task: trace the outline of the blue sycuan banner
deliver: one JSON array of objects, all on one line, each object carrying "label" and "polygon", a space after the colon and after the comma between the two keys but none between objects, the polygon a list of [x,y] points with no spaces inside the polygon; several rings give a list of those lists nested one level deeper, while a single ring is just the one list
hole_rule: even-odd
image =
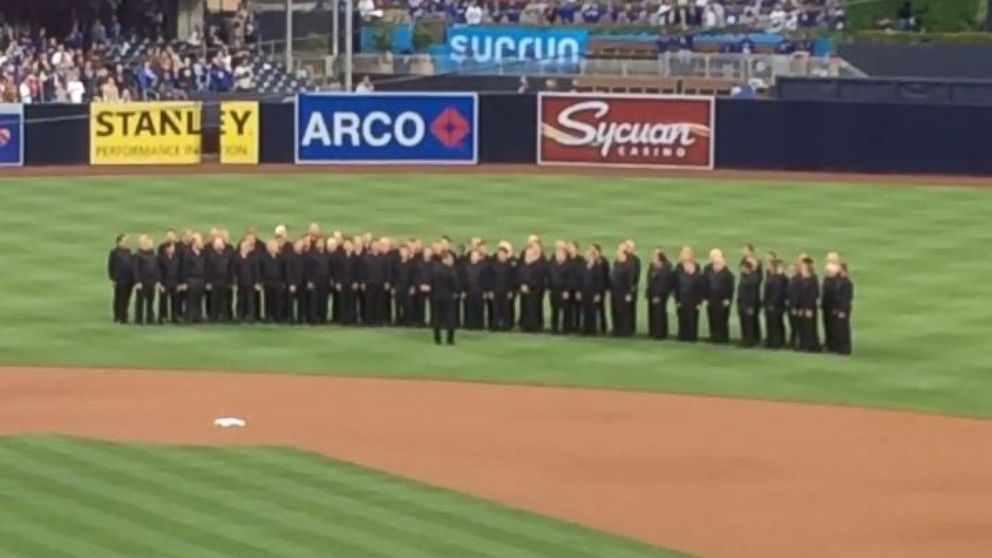
[{"label": "blue sycuan banner", "polygon": [[506,27],[502,26],[455,26],[447,28],[447,44],[452,60],[457,62],[498,63],[507,60],[526,60],[549,61],[565,64],[577,64],[586,53],[588,46],[588,30],[579,28]]},{"label": "blue sycuan banner", "polygon": [[357,163],[475,164],[478,160],[478,102],[476,93],[367,93],[329,93],[325,94],[301,94],[297,97],[296,110],[295,151],[297,163]]},{"label": "blue sycuan banner", "polygon": [[19,166],[23,165],[24,141],[24,121],[23,104],[0,104],[0,166]]}]

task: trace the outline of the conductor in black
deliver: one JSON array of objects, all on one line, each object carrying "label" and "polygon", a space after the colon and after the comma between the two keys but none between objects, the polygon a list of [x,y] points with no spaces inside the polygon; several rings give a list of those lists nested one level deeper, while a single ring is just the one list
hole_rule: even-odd
[{"label": "conductor in black", "polygon": [[124,324],[129,319],[127,315],[135,279],[133,255],[128,245],[128,237],[124,234],[118,234],[115,240],[115,246],[110,252],[108,259],[108,277],[114,290],[113,299],[113,312],[114,322]]},{"label": "conductor in black", "polygon": [[457,324],[456,313],[456,300],[460,292],[457,275],[454,266],[454,255],[449,251],[445,251],[442,256],[440,264],[436,266],[433,274],[431,290],[433,301],[433,311],[431,315],[435,342],[439,346],[442,342],[441,331],[446,330],[446,341],[449,346],[454,344],[455,329]]}]

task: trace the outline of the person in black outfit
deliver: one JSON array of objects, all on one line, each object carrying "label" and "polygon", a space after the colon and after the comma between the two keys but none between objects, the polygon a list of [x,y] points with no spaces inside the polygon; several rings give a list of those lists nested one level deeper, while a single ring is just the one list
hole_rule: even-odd
[{"label": "person in black outfit", "polygon": [[161,286],[161,272],[152,239],[146,235],[140,235],[139,240],[139,249],[133,256],[135,275],[136,296],[135,309],[135,321],[136,325],[155,324],[155,297]]},{"label": "person in black outfit", "polygon": [[495,331],[510,331],[513,326],[513,307],[514,299],[517,289],[517,278],[515,262],[511,258],[511,251],[504,245],[499,247],[496,257],[491,264],[493,292],[493,319],[490,328]]},{"label": "person in black outfit", "polygon": [[697,342],[698,335],[699,307],[706,298],[706,281],[691,248],[683,247],[680,254],[680,261],[676,266],[675,274],[676,278],[675,298],[678,321],[678,341]]},{"label": "person in black outfit", "polygon": [[741,344],[745,347],[753,347],[758,345],[761,339],[760,326],[761,292],[761,277],[755,269],[753,261],[748,259],[742,259],[740,266],[740,280],[737,293],[737,306],[741,335]]},{"label": "person in black outfit", "polygon": [[233,283],[237,290],[236,295],[236,320],[240,323],[253,324],[256,320],[256,297],[261,290],[261,267],[260,258],[256,255],[254,239],[246,238],[241,243],[232,261],[232,267]]},{"label": "person in black outfit", "polygon": [[799,302],[801,282],[801,277],[799,271],[800,264],[793,264],[788,267],[786,274],[788,279],[786,300],[788,313],[787,322],[789,327],[788,342],[788,346],[793,349],[797,349],[799,344]]},{"label": "person in black outfit", "polygon": [[841,263],[828,264],[839,268],[836,274],[836,283],[833,302],[828,326],[831,330],[832,347],[828,347],[831,352],[843,355],[851,355],[852,349],[850,319],[853,305],[854,293],[854,285],[849,276],[846,264]]},{"label": "person in black outfit", "polygon": [[342,244],[342,254],[339,265],[335,271],[335,287],[339,294],[341,325],[353,325],[357,323],[356,294],[358,290],[358,284],[356,275],[358,255],[354,252],[354,243],[351,239],[345,238]]},{"label": "person in black outfit", "polygon": [[117,323],[126,324],[128,320],[128,312],[131,296],[134,286],[134,266],[133,255],[128,245],[128,237],[124,234],[118,234],[115,240],[115,245],[108,255],[108,277],[113,288],[113,301],[112,305],[113,315],[113,321]]},{"label": "person in black outfit", "polygon": [[370,249],[365,255],[364,259],[365,275],[365,299],[367,308],[364,324],[372,326],[381,326],[385,323],[387,302],[387,290],[389,286],[389,279],[388,260],[382,250],[381,242],[377,240],[372,242]]},{"label": "person in black outfit", "polygon": [[822,320],[822,324],[824,336],[824,346],[829,351],[833,345],[832,338],[832,332],[830,326],[830,319],[833,314],[834,299],[834,295],[838,281],[840,258],[838,252],[831,252],[827,254],[825,273],[821,286],[820,307],[820,316]]},{"label": "person in black outfit", "polygon": [[524,257],[518,268],[518,281],[520,293],[520,326],[522,331],[533,333],[540,332],[543,328],[543,305],[546,282],[544,263],[539,243],[532,243],[524,252]]},{"label": "person in black outfit", "polygon": [[314,325],[326,324],[328,320],[329,302],[332,281],[331,264],[331,256],[326,248],[331,239],[316,238],[310,253],[306,255],[305,271],[306,288],[309,293],[309,324]]},{"label": "person in black outfit", "polygon": [[464,282],[463,286],[465,290],[464,307],[464,328],[471,330],[481,330],[485,328],[485,303],[487,294],[492,290],[492,284],[489,265],[479,248],[472,250],[469,255],[469,260],[464,267]]},{"label": "person in black outfit", "polygon": [[182,301],[179,290],[181,270],[181,263],[177,243],[173,242],[160,246],[160,252],[158,258],[161,280],[161,290],[159,298],[159,310],[158,317],[159,323],[163,323],[167,320],[174,324],[179,323],[183,315]]},{"label": "person in black outfit", "polygon": [[634,278],[634,266],[625,245],[618,246],[610,280],[611,319],[613,326],[613,335],[617,337],[628,337],[633,335],[634,331],[633,301],[637,293]]},{"label": "person in black outfit", "polygon": [[415,289],[413,301],[412,325],[424,328],[431,296],[431,285],[433,281],[434,259],[433,248],[425,246],[420,252],[419,257],[415,257],[413,267],[413,276],[415,283]]},{"label": "person in black outfit", "polygon": [[566,242],[565,247],[567,261],[565,275],[565,292],[563,296],[564,301],[563,320],[563,333],[578,333],[582,328],[583,305],[579,298],[583,288],[583,278],[586,268],[586,261],[580,252],[577,242]]},{"label": "person in black outfit", "polygon": [[734,275],[727,267],[723,254],[720,250],[715,249],[710,251],[710,263],[704,268],[704,275],[706,279],[707,305],[707,315],[710,333],[710,341],[719,344],[729,343],[729,323],[730,307],[734,294]]},{"label": "person in black outfit", "polygon": [[214,237],[212,248],[206,252],[206,288],[209,293],[210,302],[208,306],[208,318],[211,323],[229,322],[231,318],[229,300],[233,282],[232,267],[232,258],[222,237]]},{"label": "person in black outfit", "polygon": [[283,323],[286,310],[286,280],[285,257],[281,249],[281,243],[274,239],[267,243],[266,250],[259,258],[261,280],[264,297],[264,322],[269,323]]},{"label": "person in black outfit", "polygon": [[304,271],[305,258],[304,251],[304,244],[303,240],[296,240],[290,252],[284,254],[285,264],[286,289],[287,293],[286,300],[286,311],[284,315],[284,322],[290,324],[303,324],[309,313],[309,309],[306,305],[306,301],[302,291],[306,290]]},{"label": "person in black outfit", "polygon": [[768,275],[764,283],[763,299],[766,330],[766,336],[765,347],[772,349],[781,349],[785,344],[785,328],[783,320],[783,316],[786,311],[788,303],[788,288],[789,280],[785,274],[783,263],[780,259],[772,259],[768,267]]},{"label": "person in black outfit", "polygon": [[817,314],[819,293],[819,286],[818,281],[813,271],[813,260],[807,257],[802,260],[799,269],[799,280],[797,309],[798,333],[798,350],[804,352],[819,352],[821,348],[819,343]]},{"label": "person in black outfit", "polygon": [[551,317],[550,324],[552,333],[557,334],[561,332],[564,324],[567,328],[568,321],[573,317],[568,313],[570,296],[568,277],[570,265],[566,250],[564,241],[556,241],[554,253],[547,266],[548,272],[547,277]]},{"label": "person in black outfit", "polygon": [[395,318],[394,323],[398,326],[409,326],[413,310],[413,299],[415,292],[415,288],[413,284],[413,264],[412,255],[408,246],[404,245],[397,250],[398,258],[395,265],[393,276],[392,291],[395,304]]},{"label": "person in black outfit", "polygon": [[672,266],[663,250],[659,248],[654,251],[653,258],[648,270],[646,296],[648,303],[648,309],[649,335],[655,339],[667,339],[669,332],[667,303],[675,288],[676,278]]},{"label": "person in black outfit", "polygon": [[180,290],[185,293],[185,322],[198,324],[203,322],[204,312],[204,299],[206,275],[206,260],[202,237],[198,232],[192,235],[191,245],[182,257]]},{"label": "person in black outfit", "polygon": [[432,274],[432,309],[431,318],[435,343],[440,345],[442,341],[441,330],[446,331],[446,343],[454,346],[455,338],[455,330],[457,326],[456,314],[457,310],[457,298],[461,290],[454,267],[454,255],[449,251],[445,251],[442,256],[440,264],[437,264]]},{"label": "person in black outfit", "polygon": [[594,244],[587,252],[579,283],[580,289],[576,294],[576,298],[581,305],[581,317],[582,335],[589,336],[599,335],[601,332],[599,328],[600,322],[598,315],[601,301],[608,287],[608,283],[605,281],[599,252]]},{"label": "person in black outfit", "polygon": [[638,294],[640,291],[640,284],[642,269],[642,264],[640,259],[636,253],[636,244],[632,239],[628,239],[623,242],[622,248],[626,252],[628,261],[630,263],[634,289],[631,303],[630,304],[630,312],[631,316],[630,325],[631,335],[636,334],[637,320]]},{"label": "person in black outfit", "polygon": [[[610,287],[610,280],[611,274],[609,261],[603,255],[602,247],[598,244],[593,243],[593,247],[597,255],[596,265],[603,277],[603,281],[608,291]],[[601,333],[606,334],[609,330],[607,321],[606,300],[606,293],[604,292],[598,303],[597,313],[599,324],[598,326]]]}]

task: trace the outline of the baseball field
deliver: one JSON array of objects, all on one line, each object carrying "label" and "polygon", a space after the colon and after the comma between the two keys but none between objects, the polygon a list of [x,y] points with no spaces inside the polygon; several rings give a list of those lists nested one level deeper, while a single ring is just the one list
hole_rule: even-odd
[{"label": "baseball field", "polygon": [[[908,184],[751,175],[647,176],[503,172],[340,172],[205,174],[174,173],[126,176],[0,174],[0,435],[0,536],[0,556],[104,556],[593,557],[690,556],[726,558],[987,556],[992,543],[992,368],[988,246],[992,245],[992,189],[921,180]],[[855,353],[851,358],[665,342],[461,332],[457,347],[434,347],[426,330],[259,326],[138,327],[113,325],[105,259],[116,233],[151,233],[158,241],[166,229],[226,227],[235,235],[254,224],[266,235],[279,223],[300,234],[311,220],[330,230],[395,236],[509,239],[518,247],[529,233],[611,246],[633,237],[644,259],[654,247],[721,247],[735,259],[744,243],[781,254],[842,252],[856,286],[853,319]],[[247,418],[245,429],[216,430],[211,419],[228,414]]]}]

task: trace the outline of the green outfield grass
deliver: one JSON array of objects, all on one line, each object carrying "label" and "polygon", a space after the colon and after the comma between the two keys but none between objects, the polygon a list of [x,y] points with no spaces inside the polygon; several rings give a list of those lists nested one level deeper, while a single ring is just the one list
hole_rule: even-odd
[{"label": "green outfield grass", "polygon": [[[107,178],[3,178],[0,208],[0,364],[166,367],[436,378],[494,382],[558,384],[714,394],[902,408],[990,417],[992,410],[988,253],[992,240],[992,191],[958,188],[771,183],[580,176],[311,175]],[[596,340],[513,334],[465,334],[455,349],[433,347],[426,331],[259,327],[142,328],[114,326],[110,321],[110,288],[105,276],[106,254],[117,231],[161,233],[168,227],[223,225],[238,233],[249,223],[268,229],[280,222],[299,233],[309,220],[319,220],[325,229],[432,237],[445,233],[460,241],[474,235],[513,239],[518,247],[527,233],[540,232],[545,239],[570,238],[612,246],[628,235],[638,240],[642,257],[657,243],[674,250],[688,242],[703,254],[711,246],[724,247],[735,257],[745,241],[790,256],[803,249],[820,257],[830,249],[840,250],[850,263],[857,290],[854,317],[856,355],[851,358],[681,345],[671,342]]]},{"label": "green outfield grass", "polygon": [[291,450],[271,448],[207,448],[109,444],[52,437],[0,438],[0,556],[49,557],[153,558],[347,557],[352,558],[472,558],[476,557],[673,558],[683,555],[366,470],[355,466]]}]

